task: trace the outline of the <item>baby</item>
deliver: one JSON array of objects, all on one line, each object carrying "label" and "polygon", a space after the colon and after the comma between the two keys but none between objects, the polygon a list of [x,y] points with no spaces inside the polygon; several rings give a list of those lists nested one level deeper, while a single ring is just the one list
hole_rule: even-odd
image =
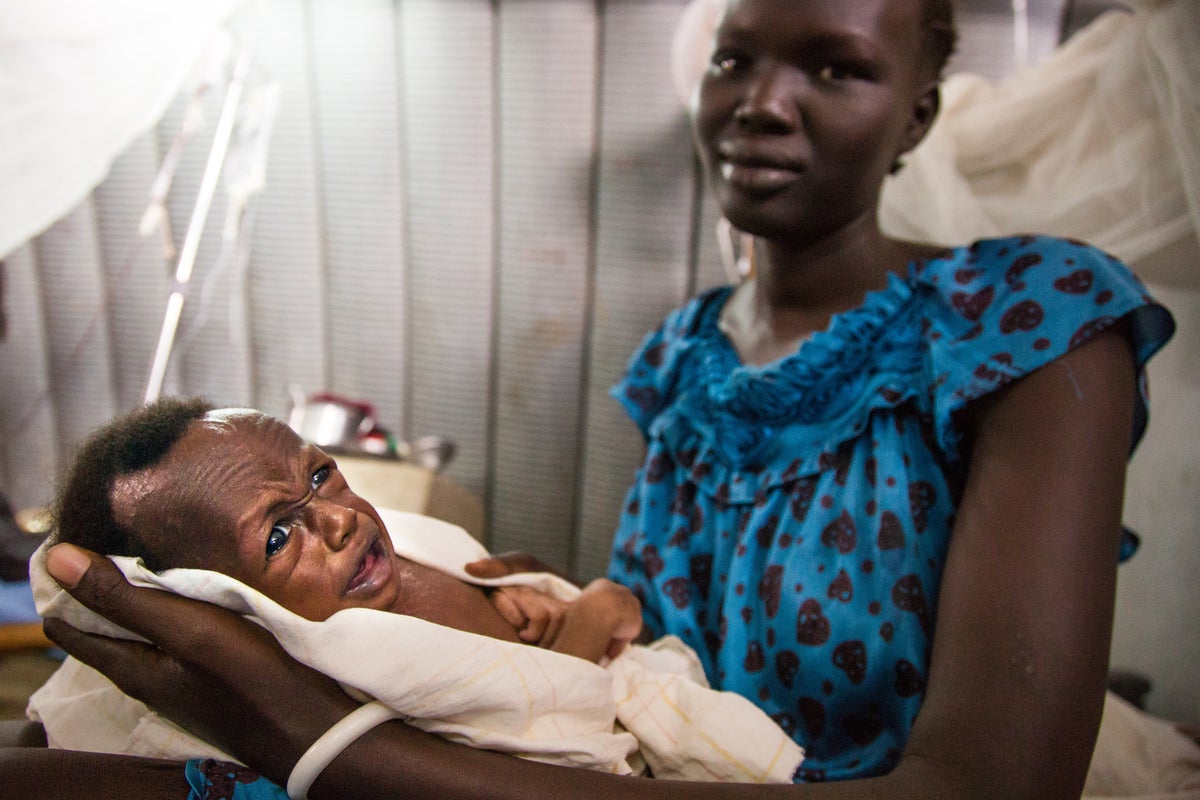
[{"label": "baby", "polygon": [[[525,585],[484,588],[473,584],[462,566],[487,554],[467,533],[448,523],[374,507],[351,491],[333,459],[274,418],[249,409],[216,409],[202,400],[165,399],[135,410],[97,431],[80,450],[56,507],[57,529],[47,547],[63,541],[115,557],[132,581],[220,604],[256,619],[294,656],[339,681],[351,694],[378,702],[422,730],[487,749],[571,766],[689,780],[789,782],[804,753],[778,725],[743,696],[709,689],[696,654],[672,636],[645,647],[628,647],[641,631],[640,605],[628,590],[602,579],[580,590],[550,575],[527,576],[553,595]],[[169,724],[91,669],[70,659],[30,700],[29,719],[42,722],[51,746],[165,758],[231,757]],[[31,565],[39,611],[105,635],[119,635],[72,603],[44,571],[44,550]]]},{"label": "baby", "polygon": [[570,604],[527,586],[485,589],[397,555],[377,509],[350,490],[334,459],[270,416],[250,409],[217,409],[203,400],[166,398],[137,409],[99,429],[81,448],[56,505],[56,542],[70,542],[103,554],[140,557],[155,572],[181,567],[218,571],[238,580],[300,616],[320,622],[342,609],[362,607],[394,612],[502,640],[528,643],[593,661],[615,657],[641,630],[640,604],[626,588],[602,579],[593,582]]}]

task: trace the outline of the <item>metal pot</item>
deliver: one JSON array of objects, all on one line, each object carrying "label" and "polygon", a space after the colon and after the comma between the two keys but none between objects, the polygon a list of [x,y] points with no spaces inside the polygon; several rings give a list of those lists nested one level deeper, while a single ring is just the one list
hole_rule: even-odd
[{"label": "metal pot", "polygon": [[290,390],[292,397],[292,405],[288,425],[306,440],[320,447],[356,448],[361,437],[365,436],[375,429],[376,423],[373,407],[327,393],[309,396],[294,388]]}]

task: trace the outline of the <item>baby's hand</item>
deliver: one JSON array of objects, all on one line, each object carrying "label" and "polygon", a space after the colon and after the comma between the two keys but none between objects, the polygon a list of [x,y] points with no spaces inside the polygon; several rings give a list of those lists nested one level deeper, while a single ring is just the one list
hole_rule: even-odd
[{"label": "baby's hand", "polygon": [[488,596],[498,612],[516,631],[521,641],[550,648],[559,636],[569,604],[550,595],[528,586],[513,585],[495,588]]},{"label": "baby's hand", "polygon": [[578,598],[567,608],[561,631],[551,648],[598,663],[602,657],[614,658],[622,652],[628,644],[637,638],[642,628],[641,606],[636,597],[627,588],[606,579],[597,579],[588,584]]}]

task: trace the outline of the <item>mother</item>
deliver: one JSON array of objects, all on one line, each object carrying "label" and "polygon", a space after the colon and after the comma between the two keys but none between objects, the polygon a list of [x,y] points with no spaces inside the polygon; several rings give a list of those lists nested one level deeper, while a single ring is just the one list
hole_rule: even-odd
[{"label": "mother", "polygon": [[[718,29],[712,62],[699,90],[694,122],[698,144],[725,217],[756,240],[756,276],[740,287],[707,293],[672,314],[636,355],[618,393],[647,437],[648,452],[622,515],[610,574],[640,592],[652,632],[679,634],[700,650],[713,683],[742,692],[768,710],[809,750],[800,785],[780,787],[680,785],[561,770],[461,748],[389,722],[358,739],[317,779],[312,795],[335,797],[710,797],[1078,798],[1088,764],[1102,706],[1118,556],[1125,461],[1145,422],[1137,374],[1170,335],[1172,322],[1121,264],[1081,244],[1036,237],[985,241],[947,251],[883,236],[875,219],[883,179],[924,136],[938,109],[938,78],[955,40],[949,3],[942,0],[732,0]],[[289,660],[258,632],[217,610],[130,589],[105,563],[78,552],[56,551],[51,567],[81,600],[155,643],[144,647],[97,639],[49,621],[49,634],[125,688],[282,784],[306,746],[356,706],[335,685]],[[98,757],[112,780],[173,796],[181,780],[168,766]]]}]

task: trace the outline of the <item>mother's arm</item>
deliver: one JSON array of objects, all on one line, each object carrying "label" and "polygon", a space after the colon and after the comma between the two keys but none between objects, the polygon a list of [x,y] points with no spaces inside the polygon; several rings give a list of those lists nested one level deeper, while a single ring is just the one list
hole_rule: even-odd
[{"label": "mother's arm", "polygon": [[1010,386],[977,412],[969,478],[953,532],[939,600],[928,693],[906,751],[903,766],[933,770],[975,796],[1079,798],[1102,712],[1111,633],[1126,465],[1129,450],[1136,379],[1127,338],[1113,330]]},{"label": "mother's arm", "polygon": [[[1124,476],[1134,396],[1134,373],[1126,340],[1109,332],[1005,390],[977,412],[970,477],[953,534],[939,602],[927,697],[902,760],[892,774],[876,779],[804,786],[690,785],[626,778],[524,761],[447,742],[394,721],[379,726],[354,743],[316,780],[310,797],[375,798],[626,798],[920,798],[926,800],[980,798],[1078,798],[1101,712],[1109,644]],[[122,688],[281,783],[308,744],[356,705],[332,681],[292,661],[267,634],[227,611],[127,585],[108,561],[77,552],[55,550],[48,565],[78,599],[156,645],[104,640],[49,621],[46,632],[69,651],[109,675]]]},{"label": "mother's arm", "polygon": [[183,763],[135,757],[49,749],[31,746],[0,747],[0,796],[25,800],[60,800],[67,797],[82,798],[143,798],[147,800],[182,800],[188,796],[189,789],[185,779]]}]

